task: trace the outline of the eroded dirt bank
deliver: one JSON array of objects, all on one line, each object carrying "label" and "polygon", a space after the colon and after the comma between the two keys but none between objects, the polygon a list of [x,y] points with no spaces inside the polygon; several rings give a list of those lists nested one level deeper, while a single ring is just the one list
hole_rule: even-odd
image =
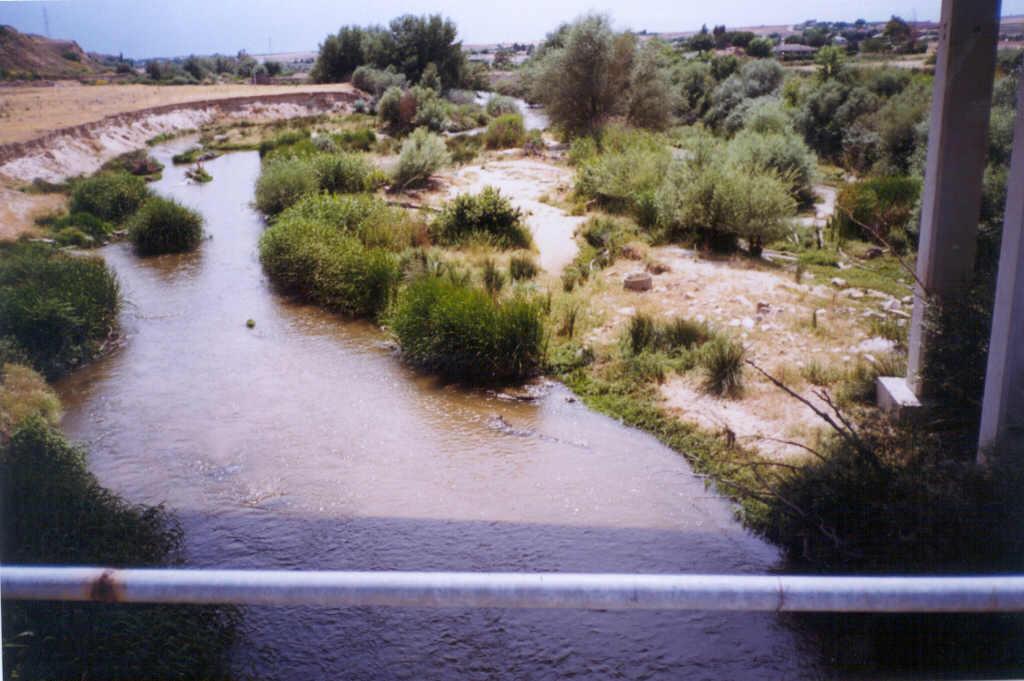
[{"label": "eroded dirt bank", "polygon": [[[177,102],[109,115],[93,121],[53,130],[31,140],[0,145],[0,239],[11,239],[32,231],[36,216],[58,209],[62,204],[61,196],[23,193],[18,187],[37,179],[58,183],[71,177],[93,173],[109,160],[121,154],[145,147],[148,140],[161,134],[196,128],[221,119],[247,120],[256,122],[347,111],[360,94],[350,86],[342,85],[326,90],[319,89],[273,88],[273,92],[239,96],[219,96],[215,88],[209,88],[212,98]],[[236,89],[229,92],[248,92]],[[182,93],[187,98],[192,92]],[[51,88],[59,94],[59,88]]]}]

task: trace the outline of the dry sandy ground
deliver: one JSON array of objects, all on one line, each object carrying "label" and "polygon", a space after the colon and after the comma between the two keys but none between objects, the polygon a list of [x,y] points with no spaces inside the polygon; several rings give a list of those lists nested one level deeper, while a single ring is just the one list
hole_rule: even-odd
[{"label": "dry sandy ground", "polygon": [[104,85],[90,86],[73,81],[59,81],[51,87],[0,86],[0,144],[28,141],[54,130],[96,121],[111,115],[173,104],[239,97],[291,94],[301,92],[337,92],[351,91],[351,86],[344,84],[285,86],[234,84],[199,86]]},{"label": "dry sandy ground", "polygon": [[[669,271],[653,276],[654,288],[647,292],[624,291],[622,281],[628,273],[645,269],[643,260],[621,260],[599,274],[590,311],[592,328],[586,339],[597,347],[616,344],[631,316],[640,311],[662,319],[680,317],[709,323],[713,328],[727,332],[743,342],[750,359],[820,405],[797,371],[814,361],[826,366],[846,367],[861,358],[876,357],[893,349],[892,342],[868,335],[865,316],[882,313],[883,305],[905,313],[904,303],[883,294],[852,289],[841,290],[805,275],[804,282],[797,285],[791,273],[765,265],[754,265],[747,259],[709,260],[678,246],[649,249],[646,260],[669,267]],[[749,369],[745,371],[746,388],[742,399],[715,399],[702,393],[696,376],[670,376],[661,388],[668,407],[681,418],[715,431],[730,430],[739,439],[772,457],[802,455],[801,449],[772,440],[795,440],[806,444],[813,442],[819,422],[812,412]],[[812,315],[816,316],[816,327],[812,327]]]},{"label": "dry sandy ground", "polygon": [[481,163],[468,165],[436,176],[442,188],[429,197],[429,204],[438,205],[461,193],[478,193],[486,186],[494,186],[523,212],[539,252],[539,264],[550,274],[557,275],[571,262],[577,253],[574,231],[587,218],[570,215],[561,209],[539,201],[545,196],[563,193],[571,187],[573,180],[572,169],[533,158],[516,157],[512,154],[499,154]]},{"label": "dry sandy ground", "polygon": [[[866,332],[868,315],[882,315],[902,321],[909,308],[905,302],[877,292],[837,288],[828,281],[817,281],[807,273],[799,285],[790,271],[770,263],[756,264],[745,258],[712,260],[680,247],[640,248],[637,260],[623,259],[592,277],[590,301],[582,324],[589,329],[584,339],[592,346],[610,348],[617,344],[629,319],[639,311],[661,318],[682,317],[705,322],[742,340],[752,361],[793,387],[819,407],[824,405],[798,371],[812,362],[839,368],[889,352],[894,344]],[[748,368],[742,399],[717,399],[701,392],[698,375],[670,376],[661,388],[667,408],[680,418],[715,432],[731,431],[738,440],[777,460],[805,455],[805,451],[780,439],[813,445],[821,423],[812,412]],[[587,217],[575,217],[538,199],[564,198],[572,183],[572,169],[542,160],[494,153],[485,160],[439,175],[439,188],[420,199],[436,206],[459,193],[477,192],[488,184],[497,187],[524,211],[540,252],[541,265],[555,276],[577,253],[572,234]],[[654,288],[646,293],[623,290],[625,275],[645,269],[654,262],[669,269],[654,276]],[[834,210],[835,190],[816,186],[819,202],[809,222],[823,225]]]}]

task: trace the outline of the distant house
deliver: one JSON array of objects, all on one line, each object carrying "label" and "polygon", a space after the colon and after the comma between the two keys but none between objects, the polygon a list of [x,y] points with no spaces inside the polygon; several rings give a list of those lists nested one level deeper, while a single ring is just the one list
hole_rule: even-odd
[{"label": "distant house", "polygon": [[818,52],[817,48],[801,44],[781,44],[773,47],[773,53],[776,58],[783,59],[804,59],[812,57]]}]

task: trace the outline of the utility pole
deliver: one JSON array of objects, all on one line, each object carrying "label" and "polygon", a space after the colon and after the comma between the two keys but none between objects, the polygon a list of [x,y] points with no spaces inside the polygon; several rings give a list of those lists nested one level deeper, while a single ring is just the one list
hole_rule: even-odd
[{"label": "utility pole", "polygon": [[45,4],[43,4],[42,7],[44,27],[44,33],[48,39],[51,37],[50,32],[50,28],[47,8]]}]

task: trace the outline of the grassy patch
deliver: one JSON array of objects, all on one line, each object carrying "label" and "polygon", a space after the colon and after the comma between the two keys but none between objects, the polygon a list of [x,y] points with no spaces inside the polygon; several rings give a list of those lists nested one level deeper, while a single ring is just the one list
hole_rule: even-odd
[{"label": "grassy patch", "polygon": [[202,238],[203,219],[199,213],[171,199],[160,197],[151,197],[129,221],[128,229],[129,237],[137,253],[144,256],[183,252],[193,250],[198,246]]},{"label": "grassy patch", "polygon": [[448,245],[462,244],[474,238],[482,238],[498,248],[529,248],[532,244],[531,236],[523,221],[521,211],[513,207],[507,198],[503,197],[498,189],[487,186],[478,195],[461,194],[447,204],[431,226],[431,233],[438,243]]},{"label": "grassy patch", "polygon": [[103,220],[117,224],[121,223],[134,213],[150,195],[145,183],[141,178],[125,173],[103,173],[77,181],[73,185],[70,201],[70,213],[90,213]]},{"label": "grassy patch", "polygon": [[436,373],[449,380],[483,383],[505,382],[523,379],[539,371],[543,363],[545,342],[542,313],[538,304],[520,295],[501,300],[466,283],[427,274],[414,279],[400,294],[388,323],[401,345],[403,356],[413,365]]},{"label": "grassy patch", "polygon": [[94,356],[115,327],[119,305],[119,288],[115,277],[102,260],[94,258],[71,257],[42,244],[19,244],[4,246],[0,256],[0,340],[5,337],[18,346],[34,367],[49,378],[57,377]]},{"label": "grassy patch", "polygon": [[[183,537],[180,525],[163,508],[131,505],[99,485],[86,466],[86,451],[76,447],[40,419],[28,419],[0,449],[0,474],[4,561],[25,564],[102,565],[141,567],[179,564]],[[15,678],[227,678],[229,655],[240,619],[236,609],[219,606],[155,606],[11,601],[3,606],[4,665]]]}]

